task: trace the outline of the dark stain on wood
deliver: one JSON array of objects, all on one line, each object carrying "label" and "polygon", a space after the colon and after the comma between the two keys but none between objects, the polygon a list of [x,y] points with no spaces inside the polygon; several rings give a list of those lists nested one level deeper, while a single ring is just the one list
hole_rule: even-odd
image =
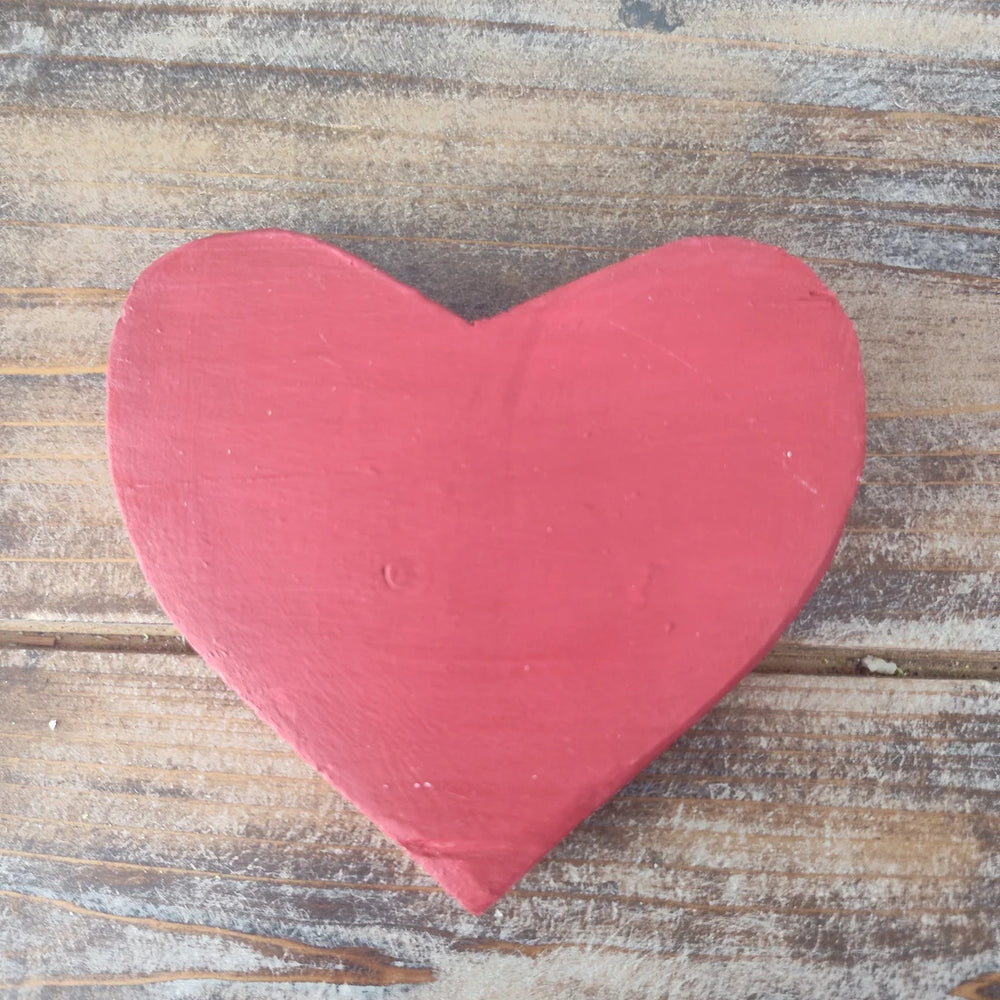
[{"label": "dark stain on wood", "polygon": [[1000,972],[985,974],[963,983],[953,989],[948,995],[959,997],[965,1000],[1000,1000]]},{"label": "dark stain on wood", "polygon": [[[16,986],[26,989],[100,985],[109,987],[200,978],[246,982],[308,982],[370,986],[383,986],[433,982],[433,973],[427,968],[410,968],[372,948],[352,947],[328,948],[305,945],[297,941],[217,927],[150,917],[107,913],[64,900],[0,889],[0,900],[11,900],[16,904],[19,917],[27,922],[48,922],[44,912],[48,907],[90,924],[86,933],[93,936],[93,946],[98,947],[100,938],[113,936],[123,926],[166,938],[195,937],[229,942],[247,948],[263,960],[260,967],[235,971],[224,969],[205,969],[151,971],[138,975],[121,974],[117,975],[46,977],[27,975],[18,982],[0,983],[0,988]],[[288,968],[273,967],[275,959]]]},{"label": "dark stain on wood", "polygon": [[630,28],[648,29],[669,34],[683,25],[683,20],[672,6],[670,10],[664,5],[656,6],[643,0],[622,0],[619,7],[618,16],[621,23]]}]

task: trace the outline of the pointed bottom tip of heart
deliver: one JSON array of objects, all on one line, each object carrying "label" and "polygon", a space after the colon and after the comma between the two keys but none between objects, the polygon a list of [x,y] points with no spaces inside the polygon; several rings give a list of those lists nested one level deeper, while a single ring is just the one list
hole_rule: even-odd
[{"label": "pointed bottom tip of heart", "polygon": [[479,916],[501,899],[538,859],[520,859],[507,856],[499,860],[495,855],[462,856],[440,845],[416,844],[411,843],[403,845],[408,854],[451,896],[465,909],[475,916]]},{"label": "pointed bottom tip of heart", "polygon": [[474,916],[480,916],[502,898],[516,882],[517,877],[497,888],[495,883],[491,885],[464,871],[447,871],[439,869],[430,873],[442,888],[466,910]]}]

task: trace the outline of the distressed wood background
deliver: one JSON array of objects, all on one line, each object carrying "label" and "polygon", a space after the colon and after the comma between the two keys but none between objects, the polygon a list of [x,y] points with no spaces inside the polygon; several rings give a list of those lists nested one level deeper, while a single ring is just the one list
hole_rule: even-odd
[{"label": "distressed wood background", "polygon": [[[587,0],[244,0],[234,3],[0,2],[0,643],[0,991],[19,997],[168,997],[667,998],[935,997],[1000,993],[1000,539],[1000,6],[995,1]],[[261,726],[185,648],[142,581],[114,504],[104,459],[103,374],[110,333],[129,283],[157,255],[203,233],[265,226],[294,228],[341,244],[469,318],[488,314],[632,253],[686,234],[729,233],[779,244],[806,259],[840,297],[859,330],[869,389],[869,451],[863,484],[831,573],[764,667],[481,918],[466,916]],[[857,659],[871,653],[896,662],[906,677],[857,677]]]}]

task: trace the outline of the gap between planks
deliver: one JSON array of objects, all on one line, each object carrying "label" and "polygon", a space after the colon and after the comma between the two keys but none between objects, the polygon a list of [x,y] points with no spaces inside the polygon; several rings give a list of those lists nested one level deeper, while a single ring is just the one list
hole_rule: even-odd
[{"label": "gap between planks", "polygon": [[[782,641],[755,668],[757,673],[816,675],[870,675],[860,661],[867,656],[876,656],[897,666],[896,678],[953,679],[979,679],[1000,681],[1000,652],[931,650],[901,648],[821,646]],[[71,622],[40,622],[11,620],[0,623],[0,648],[46,648],[86,652],[136,652],[181,655],[198,655],[181,634],[169,625]],[[884,675],[871,675],[878,680],[893,679]]]}]

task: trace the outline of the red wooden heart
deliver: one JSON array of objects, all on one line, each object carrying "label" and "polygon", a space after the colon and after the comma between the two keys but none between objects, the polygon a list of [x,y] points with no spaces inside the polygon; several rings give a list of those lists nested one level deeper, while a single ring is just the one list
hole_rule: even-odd
[{"label": "red wooden heart", "polygon": [[626,260],[487,320],[468,323],[359,259],[302,235],[263,231],[213,237],[182,246],[154,263],[135,282],[114,335],[108,378],[108,437],[116,491],[144,572],[167,612],[198,651],[258,714],[470,910],[483,911],[574,826],[674,740],[757,662],[799,610],[829,563],[859,479],[864,453],[864,395],[856,335],[835,298],[803,263],[774,248],[730,238],[687,239]]}]

